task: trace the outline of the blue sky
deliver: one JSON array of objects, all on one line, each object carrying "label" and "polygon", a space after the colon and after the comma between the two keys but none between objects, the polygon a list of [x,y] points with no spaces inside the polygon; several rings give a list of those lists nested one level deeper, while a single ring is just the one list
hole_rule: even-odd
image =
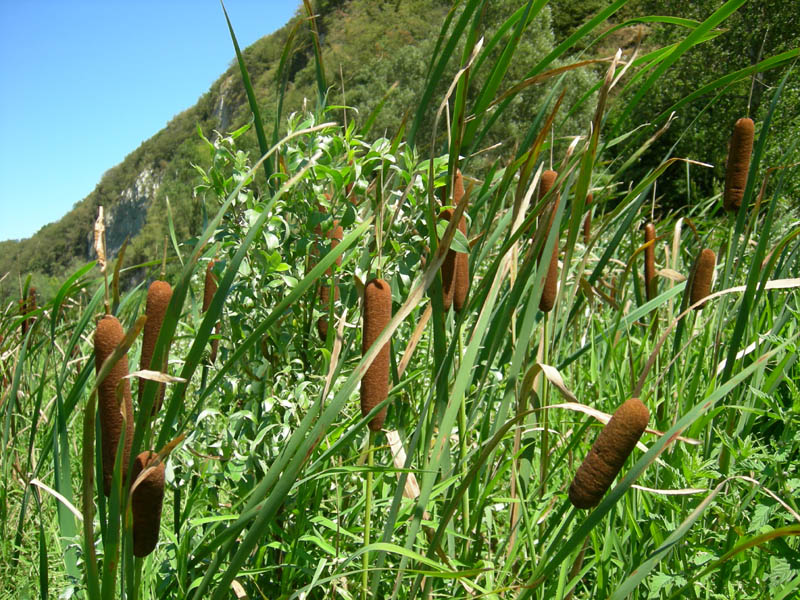
[{"label": "blue sky", "polygon": [[[233,61],[234,52],[219,0],[0,0],[0,129],[4,139],[0,146],[0,240],[29,237],[47,223],[57,220],[92,191],[104,173],[168,123],[174,115],[192,106]],[[226,0],[226,6],[241,48],[285,25],[300,5],[300,0]]]}]

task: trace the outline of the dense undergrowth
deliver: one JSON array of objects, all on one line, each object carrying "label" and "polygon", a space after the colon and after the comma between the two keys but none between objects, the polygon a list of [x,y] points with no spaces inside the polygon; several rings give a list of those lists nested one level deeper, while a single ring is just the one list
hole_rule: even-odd
[{"label": "dense undergrowth", "polygon": [[[22,315],[16,302],[4,307],[1,332],[3,453],[0,504],[4,597],[173,598],[399,598],[447,596],[461,598],[791,598],[798,590],[800,367],[797,363],[800,230],[796,200],[783,192],[787,177],[796,170],[797,139],[776,150],[771,118],[781,107],[797,52],[755,66],[781,70],[764,115],[756,121],[755,142],[741,208],[725,212],[721,194],[697,198],[678,211],[660,200],[657,185],[663,178],[690,176],[705,165],[669,156],[655,169],[629,180],[629,170],[669,122],[670,110],[647,128],[616,131],[668,66],[720,27],[742,2],[732,0],[702,22],[684,22],[685,41],[648,55],[609,57],[592,93],[581,97],[593,119],[581,130],[565,130],[564,72],[553,67],[575,43],[588,43],[621,2],[575,31],[575,38],[510,81],[504,78],[519,36],[545,3],[524,1],[496,37],[479,37],[482,1],[471,0],[450,13],[427,66],[425,89],[402,129],[390,137],[370,135],[368,117],[328,103],[323,60],[316,72],[319,97],[314,107],[286,118],[286,135],[260,130],[257,155],[237,147],[251,123],[225,136],[198,132],[207,155],[195,165],[197,192],[204,202],[201,233],[186,240],[173,235],[174,289],[151,365],[169,364],[166,400],[151,420],[158,384],[150,380],[134,398],[132,458],[144,449],[157,451],[167,470],[159,542],[152,555],[133,558],[127,486],[120,480],[122,451],[110,497],[103,493],[93,340],[96,318],[109,311],[121,320],[131,372],[139,366],[146,284],[118,292],[122,256],[98,279],[89,263],[64,281],[54,299]],[[570,504],[566,491],[605,419],[630,397],[639,397],[650,411],[649,427],[610,490],[595,508],[581,511]],[[518,93],[538,85],[546,101],[523,135],[525,143],[478,171],[487,134]],[[358,382],[386,340],[390,342],[388,413],[381,432],[370,434],[359,406]],[[376,275],[390,283],[394,318],[373,347],[361,354],[362,288]],[[449,250],[469,253],[470,289],[462,311],[443,311],[440,270]],[[706,247],[717,253],[713,292],[700,311],[689,306],[687,279],[697,256]],[[539,310],[552,254],[556,253],[559,284],[552,311]],[[655,279],[646,290],[644,223],[655,223]],[[449,60],[461,65],[443,97],[433,95]],[[204,277],[212,259],[217,291],[204,308]],[[559,173],[549,193],[539,193],[546,168]],[[730,80],[722,80],[704,97],[711,107]],[[325,306],[319,301],[319,285],[339,286]],[[420,155],[420,138],[441,151]],[[316,327],[321,317],[330,323],[324,340]],[[461,171],[466,194],[459,199],[456,171]],[[336,245],[328,234],[339,225],[344,231]],[[455,210],[449,222],[438,219],[443,207]],[[466,236],[456,227],[463,210]]]}]

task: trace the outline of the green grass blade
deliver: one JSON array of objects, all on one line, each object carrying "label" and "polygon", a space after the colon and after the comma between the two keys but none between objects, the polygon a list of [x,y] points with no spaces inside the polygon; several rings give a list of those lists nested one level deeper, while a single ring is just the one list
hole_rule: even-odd
[{"label": "green grass blade", "polygon": [[[223,1],[220,0],[235,51],[250,109],[253,115],[255,129],[260,150],[262,155],[267,154],[269,147],[263,126],[263,122],[261,118],[256,96],[237,40]],[[270,163],[264,160],[264,167],[267,184],[272,186],[272,172]]]}]

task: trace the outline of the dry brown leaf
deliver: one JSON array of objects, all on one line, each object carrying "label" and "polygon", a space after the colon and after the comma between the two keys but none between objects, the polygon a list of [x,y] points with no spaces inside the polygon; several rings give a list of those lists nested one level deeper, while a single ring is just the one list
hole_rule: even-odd
[{"label": "dry brown leaf", "polygon": [[688,278],[686,276],[672,269],[665,268],[658,271],[657,274],[662,277],[666,278],[679,283],[684,281]]},{"label": "dry brown leaf", "polygon": [[[395,430],[386,431],[386,437],[389,443],[393,457],[393,461],[395,468],[400,469],[404,468],[407,457],[406,453],[399,435]],[[420,494],[420,489],[414,473],[408,473],[403,493],[403,496],[410,499],[416,499]],[[397,473],[398,479],[401,474]]]},{"label": "dry brown leaf", "polygon": [[[604,424],[608,423],[612,415],[582,404],[575,402],[568,402],[549,406],[546,408],[562,408],[586,414],[593,417]],[[692,445],[699,445],[700,441],[695,439],[677,435],[676,439]],[[656,435],[663,436],[664,432],[648,427],[644,431]],[[647,448],[642,445],[642,448]]]},{"label": "dry brown leaf", "polygon": [[162,372],[151,370],[138,370],[127,375],[123,378],[129,378],[139,377],[137,378],[164,383],[184,383],[188,380],[176,376],[172,376]]},{"label": "dry brown leaf", "polygon": [[632,487],[640,490],[654,493],[662,495],[688,495],[706,492],[709,489],[703,488],[696,488],[670,489],[657,489],[633,484]]},{"label": "dry brown leaf", "polygon": [[237,600],[247,600],[248,596],[243,586],[235,579],[231,583],[231,587]]}]

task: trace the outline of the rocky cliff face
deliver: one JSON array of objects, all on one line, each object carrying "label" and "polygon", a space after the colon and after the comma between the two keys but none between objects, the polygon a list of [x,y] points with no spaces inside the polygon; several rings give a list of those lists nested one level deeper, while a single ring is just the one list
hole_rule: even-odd
[{"label": "rocky cliff face", "polygon": [[[109,258],[116,256],[127,237],[133,238],[141,229],[145,222],[148,208],[160,186],[164,174],[151,168],[139,173],[132,185],[123,190],[117,202],[106,208],[105,218],[106,224],[106,249]],[[96,258],[94,247],[93,230],[87,237],[87,255],[92,259]]]},{"label": "rocky cliff face", "polygon": [[234,76],[232,75],[224,79],[219,88],[219,96],[215,105],[212,115],[219,123],[219,131],[226,131],[229,127],[232,121],[233,114],[236,108],[230,100],[228,92],[234,83]]}]

